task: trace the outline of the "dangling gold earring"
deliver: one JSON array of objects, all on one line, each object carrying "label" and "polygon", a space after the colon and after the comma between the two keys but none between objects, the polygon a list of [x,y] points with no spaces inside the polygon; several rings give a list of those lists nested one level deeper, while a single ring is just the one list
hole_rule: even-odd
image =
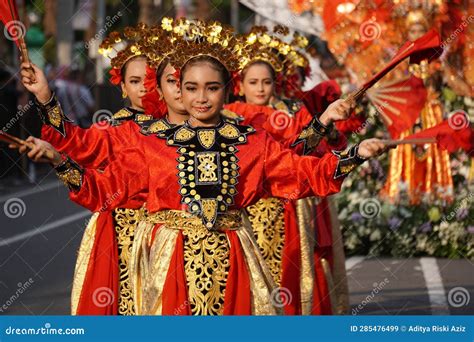
[{"label": "dangling gold earring", "polygon": [[127,94],[126,91],[123,91],[122,93],[122,97],[123,99],[127,98]]},{"label": "dangling gold earring", "polygon": [[243,89],[240,89],[239,92],[239,96],[243,97],[244,95]]},{"label": "dangling gold earring", "polygon": [[159,93],[159,100],[163,100],[163,94],[161,93]]}]

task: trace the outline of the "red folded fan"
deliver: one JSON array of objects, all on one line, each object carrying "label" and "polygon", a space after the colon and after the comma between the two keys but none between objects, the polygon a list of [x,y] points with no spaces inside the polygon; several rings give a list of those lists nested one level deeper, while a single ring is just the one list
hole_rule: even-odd
[{"label": "red folded fan", "polygon": [[18,38],[23,38],[21,32],[22,28],[20,22],[18,13],[15,1],[11,0],[0,0],[0,20],[5,26],[10,36],[15,42],[20,49],[20,43]]},{"label": "red folded fan", "polygon": [[419,63],[426,58],[430,61],[440,56],[443,50],[439,33],[436,30],[432,29],[423,36],[413,42],[409,41],[403,44],[393,59],[381,70],[362,86],[352,97],[356,100],[360,99],[367,90],[405,59],[410,57],[410,63],[415,64]]},{"label": "red folded fan", "polygon": [[406,137],[403,141],[412,139],[425,138],[435,138],[438,146],[451,152],[455,152],[459,149],[466,151],[470,156],[474,156],[474,129],[470,126],[467,115],[462,112],[457,112],[448,119],[437,125]]},{"label": "red folded fan", "polygon": [[427,92],[422,80],[414,76],[407,76],[407,77],[393,80],[386,82],[382,80],[378,85],[372,88],[367,91],[367,96],[380,114],[392,137],[396,138],[399,137],[401,132],[411,128],[419,117],[422,110],[426,102],[427,96]]},{"label": "red folded fan", "polygon": [[409,57],[411,64],[417,64],[426,59],[430,61],[438,57],[442,54],[443,50],[441,46],[441,39],[439,34],[436,30],[432,29],[423,36],[413,42],[409,41],[403,44],[393,59],[381,70],[362,86],[367,89],[368,89],[403,60]]}]

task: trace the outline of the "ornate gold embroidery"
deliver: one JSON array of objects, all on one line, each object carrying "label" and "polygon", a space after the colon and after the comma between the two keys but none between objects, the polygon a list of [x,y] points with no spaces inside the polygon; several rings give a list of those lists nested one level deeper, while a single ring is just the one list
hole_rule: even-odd
[{"label": "ornate gold embroidery", "polygon": [[51,124],[55,127],[60,127],[61,124],[63,120],[63,114],[61,110],[59,105],[56,105],[46,111],[48,112],[48,117]]},{"label": "ornate gold embroidery", "polygon": [[224,124],[224,126],[218,129],[219,134],[225,137],[226,138],[232,139],[237,138],[240,134],[240,133],[235,127],[235,126],[228,124]]},{"label": "ornate gold embroidery", "polygon": [[164,120],[159,120],[155,122],[148,127],[147,132],[151,134],[160,132],[165,130],[171,128],[171,126],[167,124]]},{"label": "ornate gold embroidery", "polygon": [[340,168],[341,172],[345,174],[349,173],[353,170],[359,165],[356,164],[352,164],[345,166],[341,166]]},{"label": "ornate gold embroidery", "polygon": [[199,130],[198,133],[198,138],[201,145],[207,149],[211,147],[215,142],[215,131],[214,129],[206,130],[208,129],[204,130]]},{"label": "ornate gold embroidery", "polygon": [[203,199],[202,202],[202,209],[204,218],[208,221],[207,228],[212,228],[212,224],[210,222],[214,221],[216,219],[217,215],[217,201],[214,199]]},{"label": "ornate gold embroidery", "polygon": [[82,178],[82,173],[78,170],[74,168],[70,168],[64,171],[60,172],[57,173],[57,174],[59,178],[65,185],[69,187],[70,186],[79,187],[81,186]]},{"label": "ornate gold embroidery", "polygon": [[153,116],[152,115],[142,114],[137,114],[135,117],[135,121],[139,121],[137,122],[152,120],[153,118]]},{"label": "ornate gold embroidery", "polygon": [[119,260],[119,286],[118,313],[121,315],[135,315],[135,310],[131,287],[129,270],[130,262],[130,257],[135,230],[138,223],[144,214],[142,210],[127,209],[123,208],[119,208],[114,210],[115,228],[117,241]]},{"label": "ornate gold embroidery", "polygon": [[349,149],[343,152],[333,151],[333,152],[339,159],[334,177],[336,179],[342,176],[346,175],[356,168],[358,165],[362,164],[365,160],[358,156],[358,145],[354,145]]},{"label": "ornate gold embroidery", "polygon": [[281,281],[281,275],[282,269],[281,265],[285,234],[284,213],[283,203],[277,198],[260,199],[256,204],[246,208],[256,240],[263,257],[269,268],[275,282],[279,285]]},{"label": "ornate gold embroidery", "polygon": [[221,115],[225,117],[225,118],[236,119],[241,119],[242,117],[238,114],[232,111],[227,109],[223,109],[222,111],[221,109]]},{"label": "ornate gold embroidery", "polygon": [[204,229],[192,229],[190,230],[183,230],[184,242],[184,253],[185,271],[188,288],[188,296],[192,314],[195,315],[222,315],[223,311],[226,285],[229,267],[230,246],[225,232],[211,231]]},{"label": "ornate gold embroidery", "polygon": [[112,115],[112,119],[119,119],[131,117],[135,114],[125,108],[122,108],[117,112]]},{"label": "ornate gold embroidery", "polygon": [[191,139],[195,136],[195,132],[185,127],[180,128],[175,134],[175,140],[179,142],[181,142],[186,141]]},{"label": "ornate gold embroidery", "polygon": [[217,163],[218,155],[216,152],[197,153],[197,157],[199,163],[197,167],[200,172],[198,176],[198,181],[201,183],[209,183],[218,181],[217,169],[218,169]]},{"label": "ornate gold embroidery", "polygon": [[277,100],[272,102],[271,105],[274,109],[278,110],[287,114],[291,117],[294,117],[297,112],[301,109],[301,102],[299,101],[294,101],[287,99],[283,100],[279,99]]},{"label": "ornate gold embroidery", "polygon": [[[153,224],[162,223],[166,224],[166,227],[172,229],[202,229],[206,228],[203,224],[202,219],[198,216],[185,211],[177,210],[166,210],[150,214],[145,219]],[[215,226],[215,230],[221,231],[228,230],[237,230],[242,224],[241,212],[238,210],[231,210],[222,215],[218,216]]]}]

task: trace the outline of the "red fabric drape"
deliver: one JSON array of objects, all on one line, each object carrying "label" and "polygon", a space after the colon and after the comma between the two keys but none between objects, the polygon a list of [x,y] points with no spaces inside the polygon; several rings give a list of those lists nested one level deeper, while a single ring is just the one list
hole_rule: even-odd
[{"label": "red fabric drape", "polygon": [[229,231],[227,235],[231,247],[230,252],[230,265],[227,282],[224,304],[224,315],[251,315],[251,297],[249,273],[244,256],[244,254],[237,235],[235,231]]},{"label": "red fabric drape", "polygon": [[111,212],[101,212],[98,217],[96,223],[96,233],[93,247],[90,257],[88,266],[77,309],[77,315],[118,315],[118,291],[119,283],[118,254],[114,228],[114,220]]},{"label": "red fabric drape", "polygon": [[451,152],[454,152],[461,148],[472,156],[474,156],[474,129],[470,125],[469,120],[466,114],[460,112],[453,115],[450,119],[432,127],[408,136],[404,140],[416,138],[428,138],[435,137],[438,145],[438,146]]},{"label": "red fabric drape", "polygon": [[290,202],[285,205],[284,218],[285,216],[285,241],[282,256],[282,270],[281,287],[284,291],[288,290],[291,294],[291,300],[285,303],[284,310],[286,315],[301,315],[301,298],[300,287],[301,257],[301,251],[295,202]]},{"label": "red fabric drape", "polygon": [[175,248],[169,267],[168,272],[163,289],[162,302],[162,311],[163,315],[190,315],[191,313],[190,305],[188,299],[187,292],[188,294],[184,264],[184,257],[183,253],[184,249],[184,240],[182,233],[179,232],[176,242]]}]

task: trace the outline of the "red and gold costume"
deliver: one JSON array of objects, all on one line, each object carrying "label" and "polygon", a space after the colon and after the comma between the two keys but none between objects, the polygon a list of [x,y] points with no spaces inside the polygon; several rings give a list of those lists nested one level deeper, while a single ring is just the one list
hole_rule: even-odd
[{"label": "red and gold costume", "polygon": [[131,260],[131,278],[134,300],[138,314],[277,314],[279,310],[270,299],[275,286],[250,232],[242,222],[240,211],[266,196],[286,198],[293,193],[296,199],[312,195],[323,196],[339,191],[344,176],[362,162],[354,148],[347,154],[326,154],[323,158],[301,157],[284,148],[262,131],[255,131],[251,126],[242,126],[222,121],[215,127],[193,128],[187,124],[171,128],[162,120],[144,124],[143,133],[156,135],[143,140],[140,146],[126,150],[102,172],[82,169],[69,159],[57,168],[58,174],[72,188],[71,199],[91,210],[98,210],[102,202],[111,207],[121,206],[137,193],[147,193],[148,220],[139,225],[133,242]]},{"label": "red and gold costume", "polygon": [[[145,198],[142,194],[137,194],[129,198],[126,207],[109,210],[101,208],[92,217],[87,227],[81,244],[77,261],[71,297],[71,314],[113,314],[130,315],[135,313],[129,281],[129,256],[135,230]],[[52,144],[59,152],[66,153],[83,166],[92,169],[102,169],[116,158],[117,153],[135,144],[144,137],[139,133],[139,123],[154,118],[142,111],[126,107],[113,114],[109,121],[103,121],[93,125],[86,130],[71,124],[64,114],[54,95],[46,104],[37,104],[43,123],[42,138]],[[118,32],[111,33],[101,46],[101,50],[111,50],[112,44],[131,39],[135,42],[130,43],[112,59],[111,82],[117,85],[122,81],[121,71],[126,62],[135,57],[142,56],[145,49],[142,36],[146,36],[148,28],[140,23],[136,28],[126,28],[123,38]],[[113,305],[102,306],[96,299],[102,295],[99,290],[105,286],[115,293]],[[115,256],[116,263],[109,274],[102,274],[93,270],[104,263],[110,263],[109,253]],[[102,250],[96,249],[99,244]],[[110,279],[116,280],[109,284]]]}]

